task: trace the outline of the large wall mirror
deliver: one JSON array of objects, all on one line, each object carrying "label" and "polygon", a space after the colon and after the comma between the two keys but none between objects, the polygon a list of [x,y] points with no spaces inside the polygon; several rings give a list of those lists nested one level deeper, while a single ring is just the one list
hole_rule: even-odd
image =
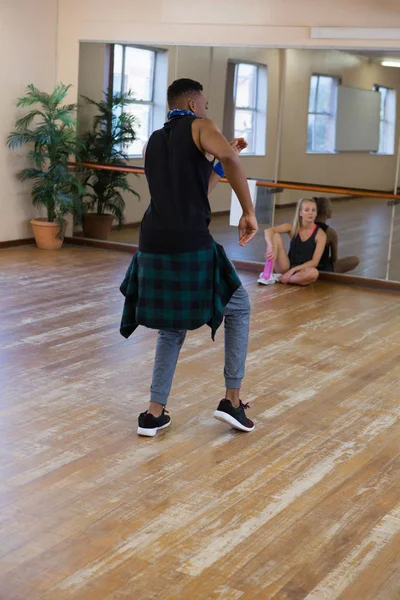
[{"label": "large wall mirror", "polygon": [[[338,234],[339,256],[357,256],[360,262],[350,271],[352,275],[370,278],[400,280],[400,208],[396,211],[389,206],[387,199],[372,195],[338,192],[337,188],[357,188],[393,193],[398,183],[398,154],[400,99],[400,55],[393,52],[251,48],[247,47],[145,46],[132,44],[81,43],[79,69],[79,129],[82,134],[90,128],[96,108],[83,100],[83,95],[99,102],[109,85],[116,91],[131,89],[137,100],[127,108],[137,119],[137,138],[128,149],[131,165],[143,166],[142,149],[152,131],[162,126],[166,117],[166,87],[176,78],[189,77],[202,82],[209,104],[209,115],[228,137],[245,136],[249,145],[241,159],[248,177],[257,180],[301,183],[333,187],[324,192],[287,189],[263,192],[257,201],[261,219],[279,224],[292,221],[297,200],[302,197],[324,196],[330,199],[328,223]],[[231,187],[221,182],[210,197],[213,215],[211,230],[216,240],[223,244],[231,258],[259,262],[264,260],[265,246],[263,231],[269,223],[261,223],[257,238],[245,248],[238,247],[236,228],[230,225]],[[138,225],[150,200],[144,176],[129,175],[129,183],[141,197],[140,201],[132,194],[125,195],[125,226],[121,229],[113,228],[107,239],[111,241],[136,244],[138,240]],[[273,197],[274,210],[262,210],[264,200],[270,208]],[[386,268],[390,243],[392,260]],[[73,235],[83,236],[78,226]]]}]

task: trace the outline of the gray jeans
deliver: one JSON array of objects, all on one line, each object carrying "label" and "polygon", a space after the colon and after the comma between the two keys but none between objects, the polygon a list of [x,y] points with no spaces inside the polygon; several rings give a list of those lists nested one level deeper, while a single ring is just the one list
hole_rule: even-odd
[{"label": "gray jeans", "polygon": [[[232,388],[239,389],[244,376],[249,334],[250,312],[250,305],[248,295],[242,285],[233,295],[230,301],[225,308],[224,317],[225,343],[225,360],[224,375],[226,388]],[[186,336],[187,330],[159,330],[152,380],[150,401],[166,405],[170,392],[179,354]]]}]

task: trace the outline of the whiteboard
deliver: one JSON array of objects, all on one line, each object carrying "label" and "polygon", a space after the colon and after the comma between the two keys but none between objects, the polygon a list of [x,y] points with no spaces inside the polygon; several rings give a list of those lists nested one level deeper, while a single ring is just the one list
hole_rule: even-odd
[{"label": "whiteboard", "polygon": [[377,152],[379,148],[380,110],[380,93],[378,92],[343,86],[339,86],[338,91],[337,117],[336,132],[336,145],[335,150],[338,152]]}]

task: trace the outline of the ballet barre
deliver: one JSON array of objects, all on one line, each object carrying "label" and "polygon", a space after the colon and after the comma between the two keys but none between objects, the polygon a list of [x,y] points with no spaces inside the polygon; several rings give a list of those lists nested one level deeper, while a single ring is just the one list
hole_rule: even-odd
[{"label": "ballet barre", "polygon": [[[308,191],[320,193],[327,193],[345,195],[356,197],[369,197],[392,200],[393,201],[400,201],[400,194],[386,191],[360,188],[323,185],[300,182],[284,181],[271,182],[263,181],[257,181],[256,185],[260,187],[279,188],[290,190]],[[84,163],[71,162],[68,164],[72,167],[100,170],[105,170],[143,175],[144,173],[144,168],[139,166],[121,165],[103,165],[95,163],[83,162]],[[222,178],[220,182],[228,183],[227,178]]]}]

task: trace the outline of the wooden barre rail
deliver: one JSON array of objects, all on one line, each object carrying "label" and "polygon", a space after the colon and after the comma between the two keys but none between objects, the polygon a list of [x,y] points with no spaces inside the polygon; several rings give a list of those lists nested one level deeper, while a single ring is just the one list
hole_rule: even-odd
[{"label": "wooden barre rail", "polygon": [[[275,182],[257,181],[256,186],[263,187],[278,188],[326,193],[341,194],[362,197],[370,197],[394,200],[400,200],[400,194],[396,194],[379,190],[375,190],[347,187],[341,187],[294,182],[283,181]],[[105,170],[120,172],[124,172],[136,174],[144,174],[144,168],[133,166],[100,165],[96,163],[91,163],[85,162],[81,164],[74,162],[70,162],[69,165],[75,167],[85,167],[90,169]],[[224,178],[220,181],[228,183],[228,179]]]}]

